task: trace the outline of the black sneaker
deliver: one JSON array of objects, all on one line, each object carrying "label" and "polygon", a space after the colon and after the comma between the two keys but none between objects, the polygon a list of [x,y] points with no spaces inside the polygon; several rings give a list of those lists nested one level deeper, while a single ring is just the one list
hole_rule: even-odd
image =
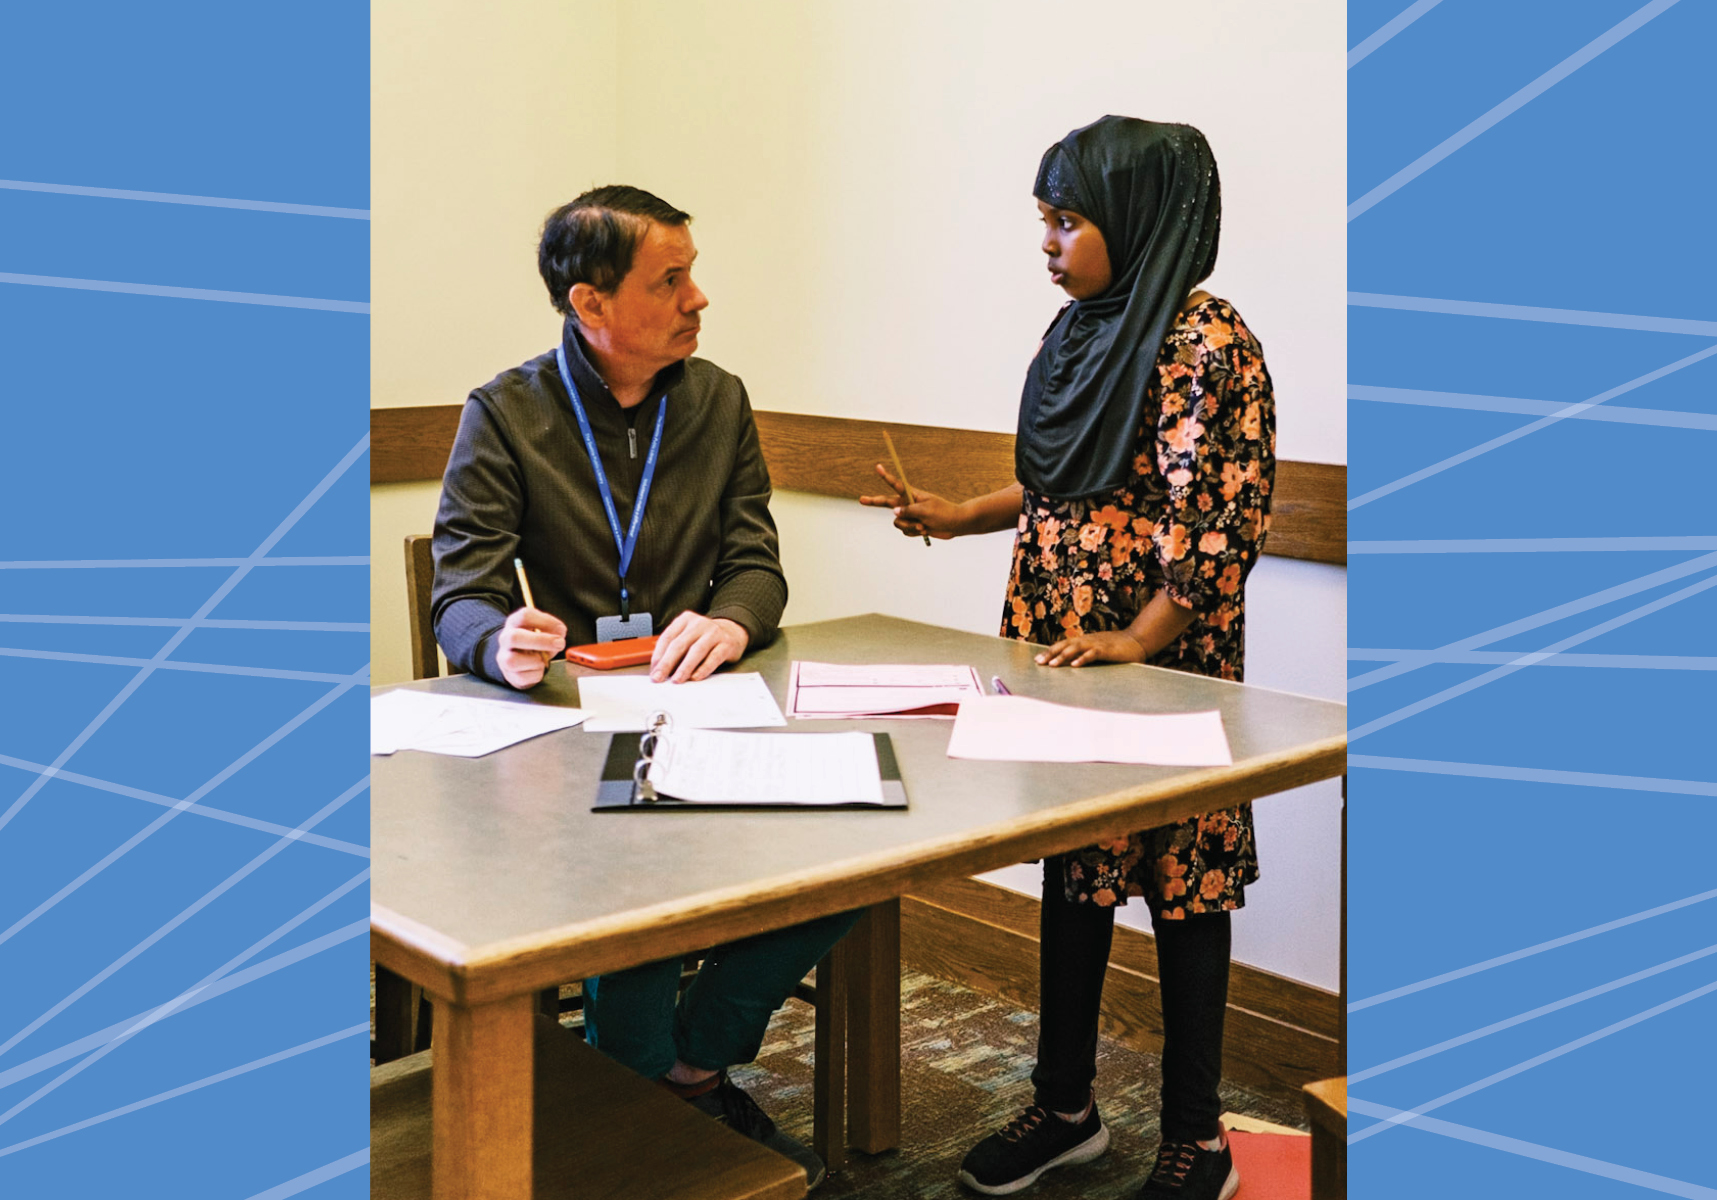
[{"label": "black sneaker", "polygon": [[1159,1147],[1157,1161],[1150,1177],[1134,1200],[1230,1200],[1240,1187],[1240,1175],[1234,1165],[1227,1136],[1224,1130],[1220,1150],[1208,1150],[1195,1141],[1175,1143],[1165,1141]]},{"label": "black sneaker", "polygon": [[1110,1141],[1094,1101],[1085,1119],[1077,1123],[1066,1121],[1034,1103],[999,1132],[986,1137],[966,1155],[958,1174],[959,1182],[984,1195],[1008,1195],[1030,1186],[1045,1172],[1054,1167],[1090,1162],[1104,1153]]},{"label": "black sneaker", "polygon": [[686,1101],[694,1107],[745,1136],[798,1164],[805,1170],[808,1190],[820,1184],[826,1176],[825,1165],[817,1154],[807,1146],[782,1132],[747,1092],[732,1083],[724,1070],[715,1088]]}]

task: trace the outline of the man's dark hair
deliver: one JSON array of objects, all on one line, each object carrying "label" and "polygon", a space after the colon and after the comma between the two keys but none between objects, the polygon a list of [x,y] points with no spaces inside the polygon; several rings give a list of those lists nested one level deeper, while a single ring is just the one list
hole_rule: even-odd
[{"label": "man's dark hair", "polygon": [[570,289],[580,281],[604,292],[613,292],[629,272],[638,245],[651,222],[683,227],[692,217],[645,190],[625,185],[611,185],[590,190],[552,212],[543,225],[538,253],[539,270],[555,308],[564,315],[576,317],[569,300]]}]

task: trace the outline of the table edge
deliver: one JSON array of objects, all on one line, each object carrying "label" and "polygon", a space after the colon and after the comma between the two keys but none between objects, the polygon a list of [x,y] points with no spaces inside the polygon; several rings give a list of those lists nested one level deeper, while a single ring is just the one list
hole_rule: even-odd
[{"label": "table edge", "polygon": [[[1343,775],[1346,771],[1346,733],[1224,767],[1208,768],[1081,800],[1030,816],[915,845],[908,851],[890,850],[770,879],[765,885],[734,886],[605,917],[481,945],[466,945],[381,905],[372,904],[372,953],[376,960],[445,999],[461,1004],[489,1002],[561,982],[635,965],[834,912],[861,907],[901,895],[918,879],[951,874],[970,874],[1088,844],[1122,826],[1132,828],[1128,814],[1151,805],[1150,824],[1162,824]],[[639,944],[652,946],[648,958],[636,953]]]}]

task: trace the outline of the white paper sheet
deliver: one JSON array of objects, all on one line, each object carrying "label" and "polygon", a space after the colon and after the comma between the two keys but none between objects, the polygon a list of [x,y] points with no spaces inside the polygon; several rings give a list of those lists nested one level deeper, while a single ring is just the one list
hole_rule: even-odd
[{"label": "white paper sheet", "polygon": [[1232,759],[1219,711],[1154,714],[1122,713],[1065,706],[1021,696],[986,696],[962,704],[948,744],[948,757],[1005,761],[1098,762],[1182,766],[1231,765]]},{"label": "white paper sheet", "polygon": [[688,802],[823,805],[882,802],[882,788],[873,737],[863,732],[800,735],[732,733],[681,729],[662,736],[648,773],[651,783],[661,795]]},{"label": "white paper sheet", "polygon": [[786,725],[786,719],[759,673],[718,674],[702,681],[677,684],[652,682],[647,676],[582,676],[578,681],[581,708],[589,715],[583,727],[590,732],[641,732],[651,711],[667,711],[677,729],[735,729]]},{"label": "white paper sheet", "polygon": [[795,660],[790,677],[788,713],[795,718],[822,719],[862,717],[927,716],[952,717],[952,712],[941,714],[914,713],[909,710],[941,705],[958,706],[962,701],[985,694],[975,670],[968,665],[872,664],[835,664]]},{"label": "white paper sheet", "polygon": [[401,689],[371,696],[371,755],[390,754],[406,749],[466,757],[478,757],[542,734],[576,726],[586,717],[580,709],[438,694]]}]

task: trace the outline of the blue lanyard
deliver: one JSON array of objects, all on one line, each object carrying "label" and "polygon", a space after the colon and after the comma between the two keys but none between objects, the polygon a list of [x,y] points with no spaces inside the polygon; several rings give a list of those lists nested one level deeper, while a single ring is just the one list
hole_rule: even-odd
[{"label": "blue lanyard", "polygon": [[563,343],[556,351],[560,374],[569,396],[592,466],[619,556],[618,570],[620,581],[620,615],[622,620],[630,620],[630,599],[626,581],[657,464],[665,418],[666,396],[662,397],[638,492],[632,508],[629,530],[623,537],[608,479],[589,422],[567,363]]}]

